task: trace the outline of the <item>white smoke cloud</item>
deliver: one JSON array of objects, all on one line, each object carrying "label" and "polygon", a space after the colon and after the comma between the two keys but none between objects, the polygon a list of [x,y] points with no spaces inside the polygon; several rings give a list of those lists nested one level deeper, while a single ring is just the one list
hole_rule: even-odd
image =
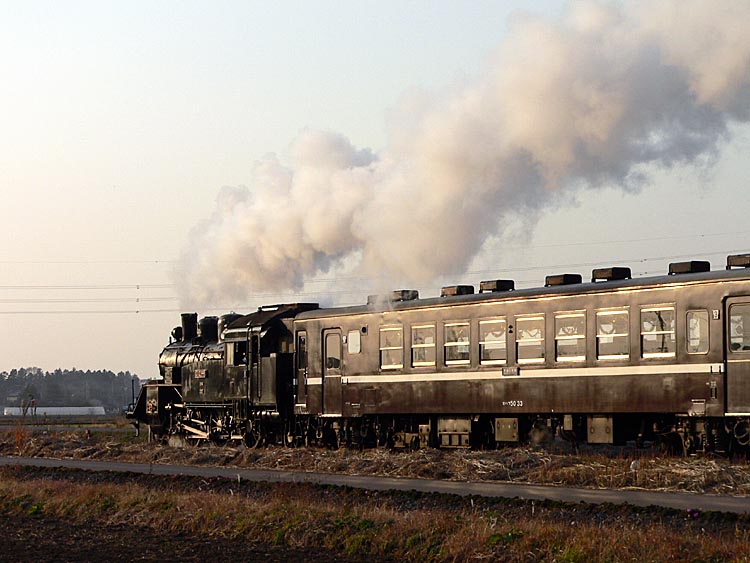
[{"label": "white smoke cloud", "polygon": [[488,236],[501,234],[507,222],[521,214],[533,214],[575,190],[617,185],[629,190],[645,184],[645,165],[669,166],[713,157],[727,137],[730,122],[750,119],[750,37],[746,26],[747,1],[666,0],[620,4],[588,1],[574,4],[559,22],[522,13],[513,17],[508,34],[481,78],[439,99],[404,99],[402,113],[396,112],[387,147],[378,154],[354,146],[343,135],[306,130],[292,143],[290,162],[283,163],[273,154],[255,165],[252,188],[222,188],[213,215],[195,229],[181,261],[178,277],[182,299],[193,304],[223,303],[259,291],[300,288],[306,280],[340,262],[356,260],[363,275],[422,283],[466,267]]}]

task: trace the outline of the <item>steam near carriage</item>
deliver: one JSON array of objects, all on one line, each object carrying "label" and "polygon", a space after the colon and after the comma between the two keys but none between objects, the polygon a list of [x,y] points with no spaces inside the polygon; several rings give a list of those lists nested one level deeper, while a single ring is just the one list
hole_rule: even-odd
[{"label": "steam near carriage", "polygon": [[197,318],[196,313],[186,313],[159,358],[161,381],[145,384],[130,416],[148,425],[153,436],[191,441],[242,441],[253,446],[266,443],[408,447],[492,447],[558,435],[572,442],[611,443],[656,441],[679,451],[728,452],[747,447],[750,442],[750,254],[727,256],[726,269],[711,271],[708,261],[672,262],[666,275],[632,279],[629,267],[595,268],[589,281],[578,274],[547,275],[544,287],[516,290],[512,280],[481,281],[477,293],[472,285],[444,287],[439,297],[421,298],[412,289],[371,296],[362,306],[322,308],[311,302],[262,307],[252,314]]}]

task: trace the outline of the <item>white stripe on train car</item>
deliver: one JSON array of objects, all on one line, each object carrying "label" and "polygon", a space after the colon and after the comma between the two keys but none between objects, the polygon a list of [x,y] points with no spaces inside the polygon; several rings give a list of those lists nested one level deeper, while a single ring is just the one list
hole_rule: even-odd
[{"label": "white stripe on train car", "polygon": [[[548,377],[601,377],[634,375],[721,374],[724,366],[720,363],[704,364],[679,364],[644,366],[590,367],[584,368],[565,368],[529,369],[519,368],[519,375],[504,375],[500,370],[444,373],[433,372],[429,373],[420,372],[405,374],[372,374],[357,376],[342,377],[342,383],[349,384],[395,383],[404,382],[445,381],[495,380],[500,379],[510,380],[527,377],[539,378]],[[307,384],[322,384],[322,378],[310,378]]]}]

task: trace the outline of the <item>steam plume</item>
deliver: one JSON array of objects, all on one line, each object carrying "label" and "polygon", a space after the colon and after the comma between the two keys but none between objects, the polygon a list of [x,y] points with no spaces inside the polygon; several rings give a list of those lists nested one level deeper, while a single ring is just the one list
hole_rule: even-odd
[{"label": "steam plume", "polygon": [[192,303],[216,303],[272,288],[293,289],[340,261],[356,261],[363,275],[384,275],[423,284],[442,273],[464,269],[487,237],[501,233],[507,221],[520,213],[533,214],[575,190],[617,185],[626,189],[639,187],[649,179],[644,174],[645,165],[668,166],[711,159],[729,134],[729,124],[750,119],[750,35],[747,31],[747,0],[667,0],[621,4],[605,2],[577,2],[559,22],[520,13],[513,17],[508,34],[480,79],[438,99],[404,99],[386,148],[377,154],[357,147],[339,133],[304,131],[292,142],[289,163],[271,155],[255,165],[252,188],[222,188],[213,215],[195,229],[180,265],[181,296]]}]

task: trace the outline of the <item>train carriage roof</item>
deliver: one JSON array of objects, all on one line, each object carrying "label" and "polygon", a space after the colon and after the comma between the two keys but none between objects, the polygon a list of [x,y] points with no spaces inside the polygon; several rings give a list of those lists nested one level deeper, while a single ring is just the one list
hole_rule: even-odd
[{"label": "train carriage roof", "polygon": [[302,320],[326,317],[394,311],[403,311],[416,309],[488,302],[514,301],[519,299],[560,296],[568,296],[605,293],[624,290],[632,290],[665,287],[676,287],[744,280],[750,281],[750,267],[736,270],[718,270],[705,272],[654,276],[622,280],[576,283],[546,287],[540,287],[498,292],[491,292],[443,297],[435,297],[398,301],[380,300],[374,303],[344,307],[324,308],[302,312],[296,318]]}]

